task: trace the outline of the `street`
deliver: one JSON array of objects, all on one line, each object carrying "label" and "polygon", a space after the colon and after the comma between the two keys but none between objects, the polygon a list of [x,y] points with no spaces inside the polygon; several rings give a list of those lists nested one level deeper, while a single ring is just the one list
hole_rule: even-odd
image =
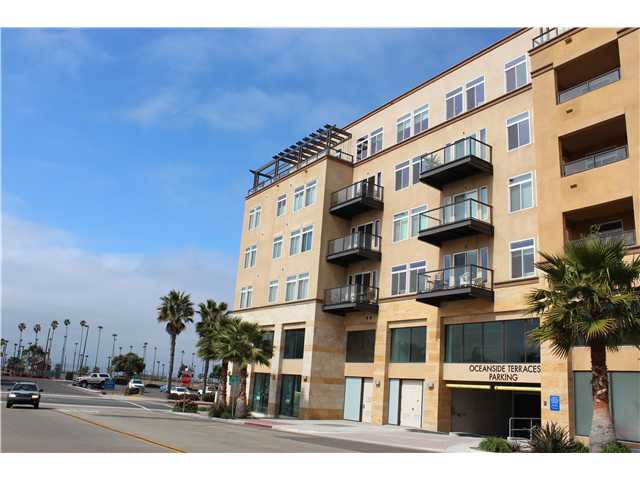
[{"label": "street", "polygon": [[171,412],[168,406],[158,398],[137,397],[133,400],[124,400],[73,386],[69,382],[37,379],[39,386],[44,389],[39,410],[28,406],[15,406],[11,409],[6,408],[6,392],[12,382],[3,378],[1,415],[2,425],[0,448],[2,452],[29,452],[33,453],[56,452],[74,453],[79,452],[260,452],[270,453],[319,452],[419,452],[408,448],[402,448],[355,441],[293,433],[246,425],[220,422],[206,418]]}]

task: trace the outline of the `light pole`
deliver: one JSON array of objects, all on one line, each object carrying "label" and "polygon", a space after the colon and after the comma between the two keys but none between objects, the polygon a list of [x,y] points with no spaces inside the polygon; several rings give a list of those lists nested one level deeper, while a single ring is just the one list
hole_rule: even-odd
[{"label": "light pole", "polygon": [[146,358],[146,353],[148,342],[144,342],[143,347],[143,370],[142,374],[144,375],[146,370],[146,363],[145,365]]},{"label": "light pole", "polygon": [[86,353],[86,349],[88,341],[89,328],[91,327],[89,325],[86,321],[85,324],[86,331],[84,344],[82,350],[80,369],[82,369],[85,365],[89,356]]},{"label": "light pole", "polygon": [[78,342],[74,342],[74,350],[72,367],[72,371],[76,372],[76,358],[78,346]]},{"label": "light pole", "polygon": [[101,334],[103,327],[104,326],[98,326],[98,336],[95,361],[94,367],[94,371],[97,371],[98,363],[99,347],[100,349]]},{"label": "light pole", "polygon": [[110,374],[112,371],[112,362],[113,358],[115,355],[115,348],[117,336],[118,335],[114,333],[113,335],[112,333],[113,340],[112,351],[110,359],[109,366]]},{"label": "light pole", "polygon": [[63,346],[61,356],[61,367],[63,372],[65,371],[66,363],[66,347],[68,335],[68,328],[70,324],[70,320],[66,318],[63,322],[63,323],[65,327],[65,332]]},{"label": "light pole", "polygon": [[157,346],[154,346],[154,352],[152,366],[152,372],[151,376],[153,377],[155,373],[156,364],[156,360]]},{"label": "light pole", "polygon": [[157,373],[158,377],[160,374],[160,362],[159,359],[156,363],[157,371],[156,369]]},{"label": "light pole", "polygon": [[166,377],[165,376],[165,363],[162,363],[162,378]]}]

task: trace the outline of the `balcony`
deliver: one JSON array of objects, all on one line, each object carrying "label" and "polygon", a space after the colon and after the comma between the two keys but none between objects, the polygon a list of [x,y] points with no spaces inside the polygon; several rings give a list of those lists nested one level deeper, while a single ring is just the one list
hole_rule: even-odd
[{"label": "balcony", "polygon": [[478,234],[492,236],[494,231],[492,223],[492,207],[477,200],[469,198],[455,203],[446,205],[420,214],[418,239],[432,245],[439,246],[446,241]]},{"label": "balcony", "polygon": [[421,157],[420,170],[420,181],[435,188],[442,190],[443,186],[454,181],[480,174],[493,175],[492,156],[492,147],[485,143],[472,137],[467,137]]},{"label": "balcony", "polygon": [[[617,242],[621,241],[627,247],[636,245],[636,239],[635,230],[628,230],[624,231],[596,232],[591,234],[598,237],[604,241],[613,241]],[[588,237],[584,237],[571,241],[574,243],[579,244],[584,242]]]},{"label": "balcony", "polygon": [[539,35],[533,38],[532,43],[532,48],[535,48],[554,39],[570,29],[570,27],[552,27],[548,28],[541,28]]},{"label": "balcony", "polygon": [[378,306],[379,288],[366,285],[352,284],[344,286],[325,290],[325,296],[323,310],[330,313],[341,315],[351,312],[378,312]]},{"label": "balcony", "polygon": [[621,79],[619,67],[615,69],[590,79],[568,89],[558,92],[558,103],[562,103],[603,87]]},{"label": "balcony", "polygon": [[610,149],[592,154],[582,158],[565,163],[562,168],[563,177],[572,175],[620,161],[628,158],[628,149],[626,145],[624,146]]},{"label": "balcony", "polygon": [[333,193],[331,195],[329,212],[334,215],[348,219],[356,215],[369,210],[383,210],[383,187],[364,180],[355,183]]},{"label": "balcony", "polygon": [[418,289],[416,300],[420,302],[439,307],[443,302],[473,299],[483,299],[492,302],[494,298],[493,283],[493,270],[475,265],[467,265],[454,267],[418,274]]},{"label": "balcony", "polygon": [[381,244],[381,237],[377,235],[357,231],[347,236],[335,239],[329,241],[328,246],[327,261],[333,263],[345,266],[351,263],[363,260],[380,260],[381,256],[380,248]]}]

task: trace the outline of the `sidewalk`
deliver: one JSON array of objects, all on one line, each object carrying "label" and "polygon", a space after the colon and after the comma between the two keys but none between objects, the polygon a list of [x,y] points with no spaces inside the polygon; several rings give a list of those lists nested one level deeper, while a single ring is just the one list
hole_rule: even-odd
[{"label": "sidewalk", "polygon": [[246,419],[243,424],[257,427],[270,428],[281,431],[363,442],[382,445],[408,448],[433,452],[468,452],[471,447],[477,447],[482,438],[464,437],[442,433],[436,433],[415,429],[390,425],[378,425],[366,424],[343,420],[323,420],[271,419]]}]

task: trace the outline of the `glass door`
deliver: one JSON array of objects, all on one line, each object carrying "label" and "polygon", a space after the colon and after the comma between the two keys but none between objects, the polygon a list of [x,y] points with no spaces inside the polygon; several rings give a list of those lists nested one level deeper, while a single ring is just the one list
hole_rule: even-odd
[{"label": "glass door", "polygon": [[257,412],[267,414],[269,388],[270,384],[270,375],[266,373],[254,373],[254,383],[251,401],[251,410]]},{"label": "glass door", "polygon": [[299,409],[301,389],[301,375],[282,375],[281,396],[280,407],[279,411],[280,415],[295,417],[299,416]]}]

